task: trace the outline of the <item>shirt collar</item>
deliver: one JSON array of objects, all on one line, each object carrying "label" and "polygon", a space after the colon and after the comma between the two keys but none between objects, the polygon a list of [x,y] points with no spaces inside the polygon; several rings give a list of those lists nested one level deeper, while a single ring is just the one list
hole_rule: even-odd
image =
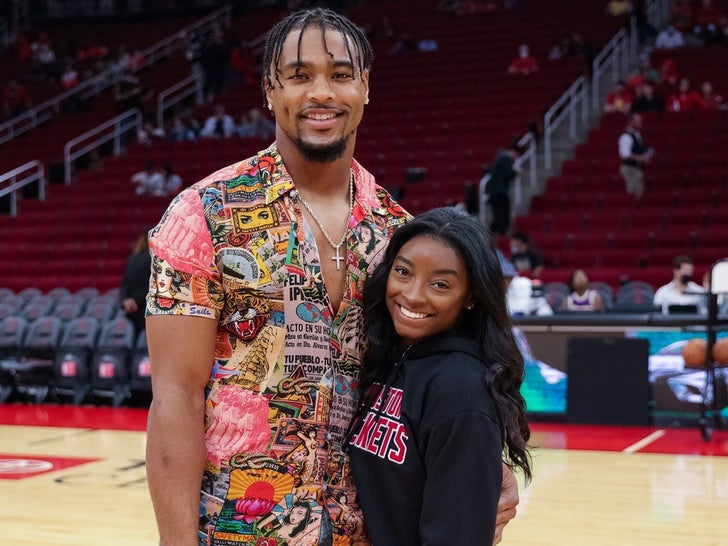
[{"label": "shirt collar", "polygon": [[[251,168],[261,182],[265,184],[266,204],[269,204],[294,190],[296,185],[285,167],[275,142],[271,146],[257,154],[255,164]],[[354,177],[355,197],[355,203],[352,215],[355,223],[372,214],[386,214],[386,208],[382,207],[377,196],[375,177],[363,167],[353,158],[351,168]]]}]

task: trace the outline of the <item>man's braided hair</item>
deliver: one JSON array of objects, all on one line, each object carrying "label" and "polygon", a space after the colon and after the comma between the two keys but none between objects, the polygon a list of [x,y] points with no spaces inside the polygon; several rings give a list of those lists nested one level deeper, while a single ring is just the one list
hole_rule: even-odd
[{"label": "man's braided hair", "polygon": [[274,79],[281,85],[279,64],[284,43],[289,34],[295,30],[301,30],[298,40],[298,57],[300,61],[300,52],[303,30],[310,28],[316,28],[321,29],[323,37],[325,50],[330,53],[326,44],[324,30],[338,30],[345,38],[347,50],[352,65],[357,67],[360,75],[366,70],[370,70],[373,60],[373,53],[371,45],[364,32],[346,17],[326,8],[317,7],[292,13],[274,26],[267,37],[263,59],[263,71],[262,86],[264,92],[272,88]]}]

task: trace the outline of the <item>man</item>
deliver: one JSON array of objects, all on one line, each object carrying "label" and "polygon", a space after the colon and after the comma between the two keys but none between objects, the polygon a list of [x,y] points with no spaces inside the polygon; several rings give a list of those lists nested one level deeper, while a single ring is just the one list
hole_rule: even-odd
[{"label": "man", "polygon": [[508,232],[511,220],[510,188],[512,181],[521,173],[520,168],[515,166],[515,162],[519,155],[519,150],[515,145],[505,150],[499,150],[489,168],[487,174],[489,178],[485,186],[485,190],[493,217],[489,228],[494,234],[503,235]]},{"label": "man", "polygon": [[533,278],[538,278],[543,273],[544,267],[543,257],[539,251],[532,246],[530,238],[526,233],[519,231],[514,231],[510,237],[510,243],[511,261],[517,272],[521,274],[525,274]]},{"label": "man", "polygon": [[655,151],[645,145],[640,130],[642,126],[642,116],[636,112],[629,115],[627,127],[618,140],[618,150],[621,161],[620,174],[625,182],[626,192],[634,195],[637,201],[640,202],[644,189],[644,168],[650,163]]},{"label": "man", "polygon": [[683,255],[679,255],[673,261],[673,280],[659,288],[655,293],[653,300],[654,306],[660,306],[663,314],[670,313],[670,305],[695,305],[698,312],[704,313],[707,312],[707,298],[705,294],[705,288],[692,280],[694,273],[694,265],[692,260],[689,256]]},{"label": "man", "polygon": [[[263,86],[268,105],[276,120],[276,141],[271,147],[246,160],[224,168],[187,189],[175,199],[149,238],[153,261],[147,308],[147,330],[154,381],[148,428],[147,475],[162,545],[191,546],[206,541],[214,545],[249,544],[366,544],[364,527],[342,442],[357,405],[362,346],[361,293],[365,276],[373,270],[394,229],[409,217],[353,158],[356,134],[368,96],[372,51],[366,37],[350,20],[319,7],[291,14],[271,29],[264,54]],[[513,472],[505,471],[495,543],[500,541],[503,526],[514,516],[518,495]],[[365,231],[376,238],[374,250],[362,235]]]}]

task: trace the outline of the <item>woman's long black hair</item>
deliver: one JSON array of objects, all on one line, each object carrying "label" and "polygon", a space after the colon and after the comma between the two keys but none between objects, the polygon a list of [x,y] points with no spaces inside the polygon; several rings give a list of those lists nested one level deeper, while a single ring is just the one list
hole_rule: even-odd
[{"label": "woman's long black hair", "polygon": [[505,281],[491,234],[483,224],[468,214],[452,207],[446,207],[428,211],[398,228],[390,241],[383,260],[367,280],[364,287],[364,317],[367,346],[364,358],[365,368],[362,384],[362,393],[374,380],[381,380],[401,356],[402,349],[385,301],[387,280],[395,258],[405,243],[418,236],[434,237],[454,249],[462,259],[468,272],[474,307],[465,310],[457,329],[472,336],[485,356],[486,380],[493,394],[501,415],[505,432],[504,450],[507,464],[512,467],[519,467],[528,481],[532,478],[531,463],[527,443],[530,437],[530,431],[525,412],[525,402],[520,392],[524,374],[524,361],[515,341],[505,298]]}]

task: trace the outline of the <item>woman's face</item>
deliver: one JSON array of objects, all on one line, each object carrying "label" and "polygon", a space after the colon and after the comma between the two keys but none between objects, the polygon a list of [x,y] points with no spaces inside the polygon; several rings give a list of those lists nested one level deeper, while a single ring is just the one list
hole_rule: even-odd
[{"label": "woman's face", "polygon": [[585,272],[581,270],[577,270],[574,274],[572,284],[574,289],[582,289],[587,287],[588,283],[588,278]]},{"label": "woman's face", "polygon": [[291,524],[297,524],[301,522],[305,518],[306,510],[304,507],[296,506],[291,509],[289,516],[289,520]]},{"label": "woman's face", "polygon": [[163,260],[160,260],[155,263],[154,267],[156,276],[156,286],[159,294],[167,294],[170,292],[172,280],[174,275],[173,270],[169,264]]},{"label": "woman's face", "polygon": [[454,249],[439,239],[425,235],[420,235],[407,242],[396,256],[388,277],[386,292],[386,304],[393,321],[396,332],[408,344],[414,343],[441,332],[452,328],[457,324],[463,310],[470,302],[468,271],[462,258]]}]

